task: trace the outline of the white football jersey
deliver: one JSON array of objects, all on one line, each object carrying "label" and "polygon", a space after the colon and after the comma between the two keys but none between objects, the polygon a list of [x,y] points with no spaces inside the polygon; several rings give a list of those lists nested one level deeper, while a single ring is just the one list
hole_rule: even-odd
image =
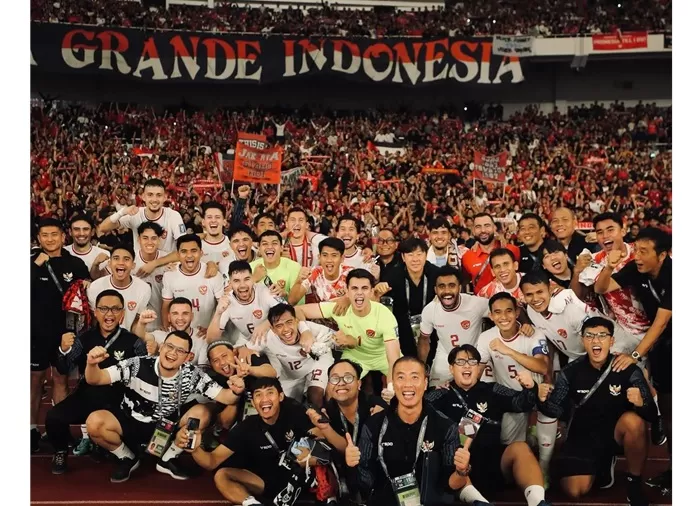
[{"label": "white football jersey", "polygon": [[127,215],[120,218],[119,222],[121,226],[131,229],[133,233],[135,250],[139,251],[138,236],[137,228],[143,223],[149,221],[157,223],[163,228],[163,234],[160,241],[158,249],[169,253],[176,250],[176,239],[187,232],[181,216],[178,212],[171,208],[163,207],[159,218],[155,220],[149,220],[145,214],[145,208],[141,207],[135,216]]},{"label": "white football jersey", "polygon": [[352,267],[353,269],[360,268],[364,269],[369,271],[375,263],[364,263],[364,256],[361,249],[357,246],[355,253],[349,256],[345,255],[343,259],[342,265]]},{"label": "white football jersey", "polygon": [[64,246],[64,249],[68,251],[71,255],[81,259],[85,264],[89,271],[93,264],[95,260],[99,255],[104,253],[108,257],[110,256],[110,252],[96,246],[92,246],[86,253],[80,253],[74,250],[73,244],[68,246]]},{"label": "white football jersey", "polygon": [[113,285],[111,276],[105,276],[92,282],[88,288],[87,293],[91,309],[95,311],[96,302],[98,295],[105,290],[112,289],[117,291],[123,296],[125,309],[124,318],[121,326],[129,330],[137,315],[138,314],[149,308],[149,303],[151,296],[151,288],[149,284],[142,280],[134,276],[131,277],[131,283],[125,288],[118,288]]},{"label": "white football jersey", "polygon": [[249,340],[255,328],[262,323],[266,321],[269,309],[281,303],[286,303],[283,299],[273,296],[267,287],[262,282],[253,286],[253,297],[251,301],[245,304],[241,303],[232,295],[225,295],[231,298],[231,303],[221,316],[219,326],[223,333],[227,324],[230,320],[240,333],[240,339],[244,341],[243,344]]},{"label": "white football jersey", "polygon": [[488,318],[489,308],[488,299],[466,294],[459,293],[460,299],[456,308],[449,310],[445,309],[437,297],[422,310],[420,330],[423,335],[428,336],[435,330],[438,337],[438,347],[447,354],[455,347],[465,344],[470,344],[475,346],[482,330],[482,323],[484,318]]},{"label": "white football jersey", "polygon": [[[195,335],[192,327],[191,326],[188,332],[192,340],[192,347],[191,352],[195,355],[191,363],[198,365],[205,365],[209,364],[206,350],[207,350],[206,338],[199,338]],[[159,345],[163,344],[166,338],[172,331],[172,329],[168,331],[156,330],[151,333]]]},{"label": "white football jersey", "polygon": [[230,241],[228,237],[224,236],[218,243],[211,243],[204,239],[202,241],[202,249],[203,255],[201,260],[205,263],[212,261],[220,265],[222,260],[226,260],[226,272],[227,272],[230,261],[235,258],[234,253],[230,247]]},{"label": "white football jersey", "polygon": [[319,264],[319,244],[328,237],[321,234],[314,234],[310,241],[305,239],[301,245],[295,246],[289,243],[291,259],[299,263],[303,267],[307,267],[312,268]]},{"label": "white football jersey", "polygon": [[[494,379],[498,383],[515,390],[523,390],[516,377],[518,373],[527,369],[518,363],[515,359],[490,349],[489,343],[495,339],[499,339],[508,347],[526,356],[547,355],[548,351],[545,335],[536,329],[534,334],[528,337],[519,332],[510,341],[501,337],[500,331],[496,326],[480,334],[478,341],[477,348],[481,356],[481,364],[492,363]],[[542,375],[532,373],[536,382],[542,382]]]},{"label": "white football jersey", "polygon": [[173,271],[166,272],[163,276],[163,283],[162,296],[163,300],[171,300],[177,297],[184,297],[191,300],[194,318],[191,325],[195,330],[199,327],[207,328],[214,314],[218,300],[224,295],[224,279],[218,272],[213,278],[205,278],[206,265],[200,262],[200,267],[195,273],[190,275],[183,273],[180,267]]},{"label": "white football jersey", "polygon": [[[153,270],[149,276],[141,279],[149,284],[151,288],[151,297],[148,305],[156,310],[157,319],[147,326],[147,331],[155,330],[161,327],[160,310],[162,303],[162,296],[163,276],[166,270],[164,265]],[[144,265],[149,262],[144,260],[139,250],[136,255],[132,272],[135,273]],[[166,257],[168,253],[157,249],[155,259]]]}]

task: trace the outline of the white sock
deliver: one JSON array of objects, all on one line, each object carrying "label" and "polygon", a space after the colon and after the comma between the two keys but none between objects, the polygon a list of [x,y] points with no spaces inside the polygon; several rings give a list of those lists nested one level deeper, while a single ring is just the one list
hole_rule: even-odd
[{"label": "white sock", "polygon": [[257,505],[261,504],[259,501],[252,496],[248,496],[247,498],[242,501],[242,506],[246,506]]},{"label": "white sock", "polygon": [[172,459],[176,458],[182,453],[183,449],[178,446],[174,442],[170,444],[170,445],[163,456],[162,459],[163,462],[166,462]]},{"label": "white sock", "polygon": [[116,449],[110,452],[115,455],[119,460],[126,459],[133,459],[135,456],[131,450],[122,442]]},{"label": "white sock", "polygon": [[36,424],[30,424],[30,430],[38,430]]},{"label": "white sock", "polygon": [[547,417],[540,413],[538,413],[537,420],[537,436],[539,452],[539,461],[542,472],[547,473],[554,449],[557,432],[557,420],[553,418]]},{"label": "white sock", "polygon": [[524,494],[527,502],[527,506],[538,506],[540,502],[545,500],[545,491],[543,487],[538,485],[532,485],[524,489]]},{"label": "white sock", "polygon": [[470,504],[476,501],[489,502],[473,485],[466,485],[461,491],[459,497],[462,502],[465,502]]},{"label": "white sock", "polygon": [[657,413],[660,417],[661,415],[658,402],[658,395],[654,395],[653,398],[657,411]]},{"label": "white sock", "polygon": [[88,439],[89,437],[86,424],[82,424],[81,426],[82,438],[84,439]]}]

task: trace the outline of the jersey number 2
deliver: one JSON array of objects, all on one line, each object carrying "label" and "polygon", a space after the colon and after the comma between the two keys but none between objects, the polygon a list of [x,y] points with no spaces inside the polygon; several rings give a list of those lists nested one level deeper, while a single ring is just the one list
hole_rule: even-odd
[{"label": "jersey number 2", "polygon": [[454,335],[450,335],[451,344],[453,348],[458,346],[459,342],[459,335],[453,334]]}]

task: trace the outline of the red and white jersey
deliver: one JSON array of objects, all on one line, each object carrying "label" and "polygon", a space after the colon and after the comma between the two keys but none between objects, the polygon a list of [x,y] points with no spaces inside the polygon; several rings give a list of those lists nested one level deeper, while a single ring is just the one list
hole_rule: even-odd
[{"label": "red and white jersey", "polygon": [[460,293],[460,299],[455,309],[447,310],[436,297],[422,310],[420,329],[422,335],[430,336],[435,329],[438,337],[438,347],[447,354],[455,347],[465,344],[470,344],[475,346],[481,332],[483,319],[488,317],[489,309],[488,300],[476,296]]},{"label": "red and white jersey", "polygon": [[328,237],[321,234],[314,234],[309,242],[305,237],[301,245],[295,246],[289,243],[291,259],[299,263],[303,267],[314,267],[318,265],[320,253],[319,250],[319,244]]},{"label": "red and white jersey", "polygon": [[219,265],[223,260],[227,260],[226,267],[235,256],[230,246],[230,239],[224,235],[219,242],[215,243],[208,242],[205,238],[202,241],[202,262],[206,263],[210,261],[215,262]]},{"label": "red and white jersey", "polygon": [[[480,354],[482,364],[492,363],[494,379],[497,383],[518,391],[523,390],[516,377],[519,372],[527,370],[513,358],[490,349],[490,342],[498,338],[508,347],[524,355],[532,357],[539,355],[547,355],[548,351],[545,335],[540,331],[536,329],[534,334],[528,337],[519,332],[510,339],[506,340],[501,335],[498,327],[494,327],[480,334],[478,341],[477,348]],[[533,373],[533,379],[537,382],[542,382],[542,375]]]},{"label": "red and white jersey", "polygon": [[231,303],[221,316],[219,324],[219,328],[223,331],[229,321],[233,324],[240,333],[244,344],[249,340],[255,328],[266,321],[269,309],[281,303],[287,303],[282,299],[271,294],[268,288],[262,283],[257,283],[253,289],[253,296],[251,301],[247,303],[242,303],[232,295],[225,295],[231,299]]},{"label": "red and white jersey", "polygon": [[[644,335],[649,328],[651,324],[640,302],[634,295],[631,288],[622,288],[602,295],[604,314],[609,317],[615,319],[620,326],[632,335]],[[601,251],[594,255],[592,264],[581,273],[578,281],[587,286],[592,286],[597,279],[602,269],[607,263],[607,252]],[[626,244],[626,253],[621,262],[615,269],[613,273],[617,273],[626,265],[634,260],[634,244]]]},{"label": "red and white jersey", "polygon": [[[192,347],[191,351],[194,356],[191,363],[198,365],[206,365],[209,363],[206,350],[207,350],[206,338],[199,338],[195,335],[192,327],[190,327],[188,333],[192,339]],[[169,331],[156,330],[151,333],[159,345],[162,345],[166,338],[174,329],[167,330]]]},{"label": "red and white jersey", "polygon": [[127,215],[120,218],[119,222],[121,226],[131,229],[133,233],[135,250],[139,251],[138,236],[137,228],[143,223],[148,221],[158,223],[163,229],[163,234],[160,241],[158,249],[165,251],[169,253],[176,250],[176,239],[187,232],[181,216],[178,212],[171,208],[166,207],[162,207],[160,216],[154,220],[149,220],[145,214],[145,208],[141,207],[135,216]]},{"label": "red and white jersey", "polygon": [[[155,309],[158,316],[156,320],[147,326],[147,330],[150,331],[161,327],[160,316],[160,308],[162,304],[162,298],[163,276],[166,271],[166,267],[163,266],[155,268],[150,275],[141,279],[149,284],[151,288],[151,297],[149,302],[149,306]],[[134,267],[132,272],[135,273],[144,265],[149,262],[144,260],[140,251],[135,254]],[[155,259],[166,257],[168,253],[157,249]]]},{"label": "red and white jersey", "polygon": [[479,291],[478,296],[489,299],[498,293],[506,292],[509,293],[524,307],[525,304],[524,297],[519,285],[523,274],[517,273],[516,272],[517,280],[515,287],[511,289],[507,289],[497,278],[494,279],[486,285]]},{"label": "red and white jersey", "polygon": [[200,262],[199,270],[192,274],[183,273],[180,266],[175,270],[166,272],[163,276],[163,283],[162,296],[163,300],[171,300],[177,297],[184,297],[191,300],[194,318],[191,325],[195,330],[199,327],[207,328],[214,314],[217,304],[217,300],[224,295],[224,279],[218,272],[213,278],[205,278],[206,265]]},{"label": "red and white jersey", "polygon": [[92,282],[88,288],[87,293],[90,306],[93,311],[95,310],[97,297],[102,292],[106,290],[111,289],[118,291],[124,299],[124,306],[125,308],[124,319],[121,326],[129,330],[137,315],[138,314],[149,308],[149,303],[151,296],[151,288],[149,284],[142,280],[134,276],[131,277],[131,282],[126,288],[117,288],[112,282],[112,276],[110,275],[98,279]]},{"label": "red and white jersey", "polygon": [[359,246],[352,255],[344,255],[342,265],[351,267],[351,269],[360,268],[365,269],[369,271],[374,264],[375,263],[364,263],[364,256]]},{"label": "red and white jersey", "polygon": [[309,277],[302,282],[302,287],[308,292],[310,287],[316,295],[319,302],[325,302],[343,296],[347,293],[347,286],[346,282],[347,274],[355,268],[347,265],[340,265],[340,275],[334,280],[328,280],[325,276],[322,266],[317,266],[313,268]]},{"label": "red and white jersey", "polygon": [[110,252],[96,246],[91,246],[89,250],[85,253],[80,253],[75,250],[73,244],[68,246],[64,246],[64,249],[70,253],[71,255],[81,259],[85,264],[89,271],[92,266],[95,260],[100,254],[104,254],[108,257],[110,256]]}]

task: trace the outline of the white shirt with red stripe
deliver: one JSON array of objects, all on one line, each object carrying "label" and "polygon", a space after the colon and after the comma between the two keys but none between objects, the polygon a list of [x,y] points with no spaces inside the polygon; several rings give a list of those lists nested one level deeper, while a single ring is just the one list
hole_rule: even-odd
[{"label": "white shirt with red stripe", "polygon": [[224,295],[224,280],[220,273],[211,278],[205,278],[206,265],[200,262],[199,270],[192,274],[185,274],[179,265],[176,270],[167,272],[163,275],[163,282],[162,297],[164,301],[180,297],[184,297],[191,300],[194,318],[191,325],[194,329],[207,328],[214,314],[217,304],[217,300]]},{"label": "white shirt with red stripe", "polygon": [[241,334],[237,344],[239,345],[247,343],[256,327],[267,320],[269,309],[281,303],[286,303],[283,299],[273,296],[267,287],[262,282],[254,285],[253,292],[253,297],[251,301],[247,303],[241,303],[234,295],[225,295],[231,298],[231,303],[221,316],[219,326],[223,332],[229,320]]},{"label": "white shirt with red stripe", "polygon": [[222,260],[226,260],[226,267],[231,260],[235,258],[234,253],[230,246],[230,241],[228,237],[224,236],[219,242],[215,243],[208,242],[205,238],[202,241],[202,250],[203,254],[202,258],[202,262],[206,263],[212,261],[219,265]]},{"label": "white shirt with red stripe", "polygon": [[524,307],[525,303],[522,291],[519,286],[522,276],[520,273],[516,273],[517,280],[514,288],[510,289],[506,288],[499,279],[495,278],[481,289],[478,294],[479,297],[483,297],[489,299],[498,293],[506,292],[510,294]]},{"label": "white shirt with red stripe", "polygon": [[[141,279],[150,285],[151,289],[151,297],[149,302],[149,306],[155,309],[158,316],[156,320],[147,326],[147,332],[161,327],[160,310],[162,303],[163,274],[167,271],[164,265],[153,270],[149,276]],[[144,265],[149,262],[144,260],[140,251],[135,254],[134,267],[132,272],[135,273]],[[155,259],[165,257],[168,253],[157,249]]]},{"label": "white shirt with red stripe", "polygon": [[[620,326],[632,335],[644,335],[649,328],[651,324],[640,302],[634,295],[630,288],[621,288],[603,295],[603,313],[607,316],[615,319]],[[580,282],[587,286],[592,286],[597,279],[602,269],[607,263],[607,251],[600,251],[594,255],[592,264],[582,272],[579,278]],[[618,272],[630,262],[634,262],[634,244],[625,243],[626,253],[619,265],[614,269],[613,274]]]},{"label": "white shirt with red stripe", "polygon": [[85,264],[89,271],[92,266],[95,260],[100,254],[104,254],[108,257],[110,256],[110,252],[96,246],[91,246],[89,250],[85,253],[80,253],[75,250],[73,244],[68,246],[64,246],[64,249],[68,251],[72,255],[76,257],[81,259]]},{"label": "white shirt with red stripe", "polygon": [[305,237],[301,245],[293,246],[290,242],[290,253],[291,259],[297,262],[303,267],[307,267],[311,268],[317,266],[319,262],[319,258],[320,254],[319,249],[319,244],[328,237],[321,234],[314,234],[309,242]]},{"label": "white shirt with red stripe", "polygon": [[347,286],[346,281],[347,275],[354,267],[347,265],[341,265],[339,276],[334,280],[328,280],[325,276],[323,267],[317,266],[313,268],[309,277],[302,282],[302,287],[308,292],[311,287],[320,302],[325,302],[336,298],[341,297],[347,293]]},{"label": "white shirt with red stripe", "polygon": [[149,303],[151,296],[151,288],[149,284],[133,275],[131,277],[131,282],[126,288],[119,288],[115,287],[112,281],[112,276],[110,275],[98,279],[92,282],[88,288],[87,293],[90,306],[94,312],[97,298],[103,291],[111,289],[118,291],[124,299],[124,319],[121,326],[129,330],[137,315],[149,308]]},{"label": "white shirt with red stripe", "polygon": [[171,208],[163,207],[158,218],[154,220],[148,219],[145,214],[145,208],[141,207],[135,216],[127,215],[120,218],[119,222],[121,226],[131,229],[134,237],[133,243],[136,251],[140,249],[138,242],[138,234],[137,229],[143,223],[148,221],[158,223],[163,229],[163,234],[160,240],[158,249],[168,252],[176,251],[176,239],[187,232],[182,217],[178,212]]}]

